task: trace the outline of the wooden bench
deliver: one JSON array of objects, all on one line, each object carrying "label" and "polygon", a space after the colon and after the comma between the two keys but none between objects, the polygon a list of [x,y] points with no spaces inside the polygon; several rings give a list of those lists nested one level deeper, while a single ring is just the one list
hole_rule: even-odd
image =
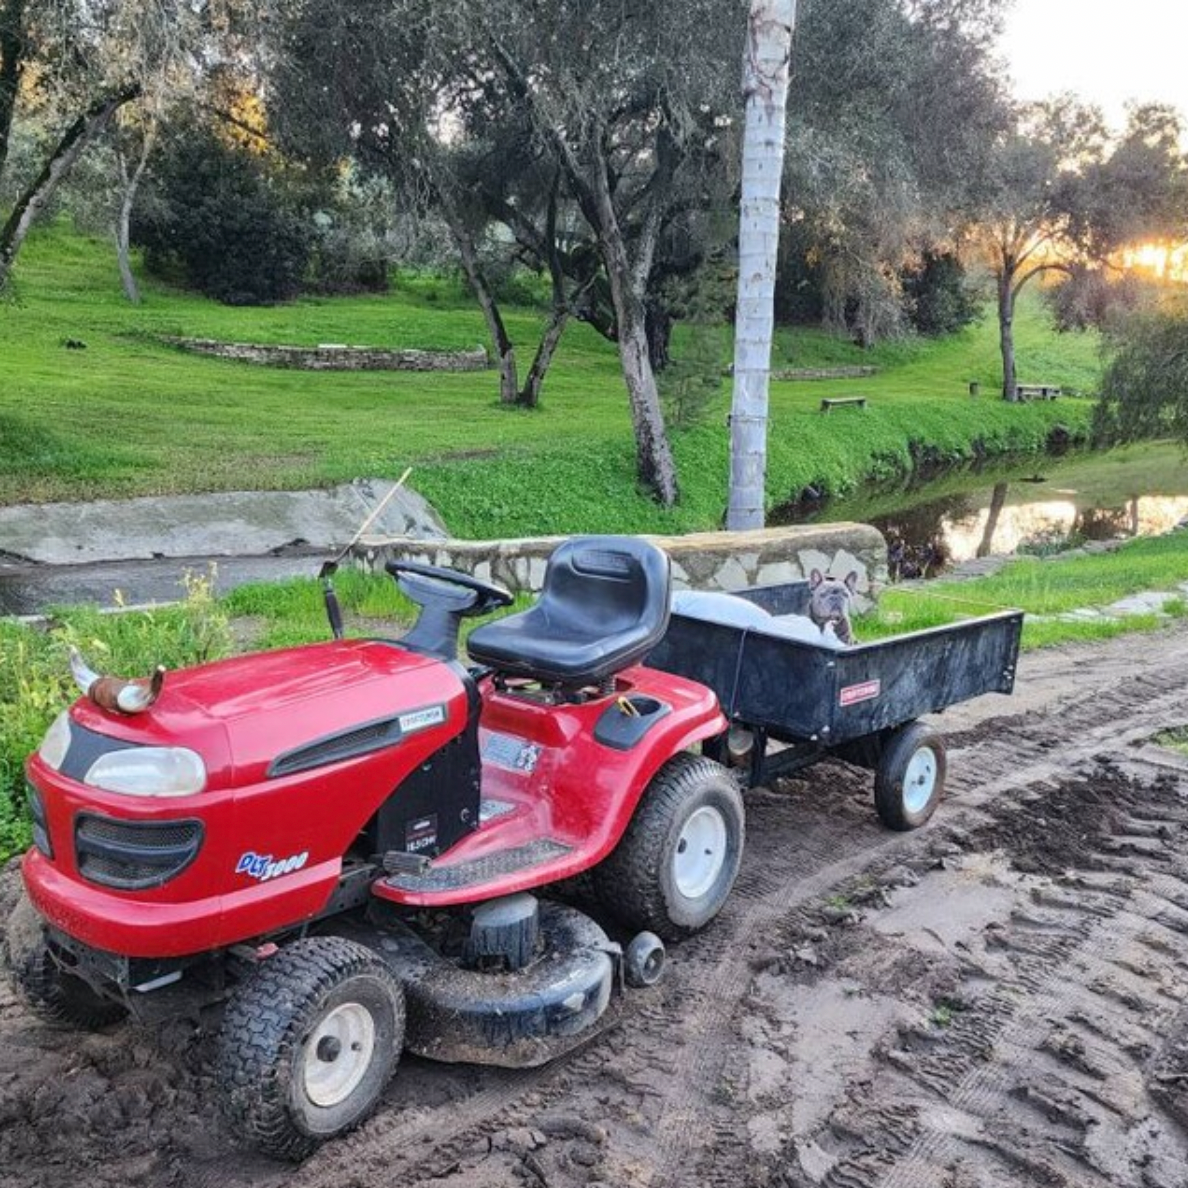
[{"label": "wooden bench", "polygon": [[1062,394],[1062,390],[1060,386],[1045,384],[1031,385],[1017,384],[1016,389],[1016,395],[1019,400],[1026,401],[1035,399],[1046,400],[1054,400]]},{"label": "wooden bench", "polygon": [[844,398],[826,398],[821,400],[821,413],[829,413],[834,407],[854,406],[865,409],[867,402],[867,397],[848,397]]}]

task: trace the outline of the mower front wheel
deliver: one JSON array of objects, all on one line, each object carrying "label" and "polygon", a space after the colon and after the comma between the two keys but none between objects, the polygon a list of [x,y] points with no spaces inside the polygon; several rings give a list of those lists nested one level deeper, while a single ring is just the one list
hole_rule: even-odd
[{"label": "mower front wheel", "polygon": [[233,1128],[246,1140],[273,1157],[296,1161],[306,1158],[322,1143],[358,1125],[372,1111],[395,1069],[403,1043],[405,1016],[403,988],[383,959],[364,946],[336,936],[297,940],[266,961],[242,984],[229,1004],[223,1022],[218,1066],[224,1111]]},{"label": "mower front wheel", "polygon": [[734,776],[721,765],[703,757],[680,753],[663,765],[646,790],[617,848],[594,872],[600,900],[625,922],[669,941],[683,939],[708,924],[724,906],[739,872],[745,836],[745,818],[742,797]]},{"label": "mower front wheel", "polygon": [[51,953],[40,917],[27,898],[22,896],[10,918],[5,939],[9,962],[14,978],[32,1009],[43,1019],[49,1022],[88,1031],[100,1030],[123,1020],[128,1012],[121,1004],[98,993],[82,979],[62,969]]}]

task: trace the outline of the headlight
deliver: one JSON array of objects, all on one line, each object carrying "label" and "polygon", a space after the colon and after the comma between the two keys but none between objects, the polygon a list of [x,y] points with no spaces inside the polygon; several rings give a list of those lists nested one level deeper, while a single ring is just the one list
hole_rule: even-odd
[{"label": "headlight", "polygon": [[206,783],[205,765],[199,755],[185,748],[134,747],[104,754],[92,764],[85,777],[87,784],[112,792],[149,797],[169,797],[189,795],[202,791]]},{"label": "headlight", "polygon": [[69,711],[63,711],[55,719],[49,728],[39,748],[38,755],[45,764],[55,770],[60,770],[71,742],[71,733],[69,721]]}]

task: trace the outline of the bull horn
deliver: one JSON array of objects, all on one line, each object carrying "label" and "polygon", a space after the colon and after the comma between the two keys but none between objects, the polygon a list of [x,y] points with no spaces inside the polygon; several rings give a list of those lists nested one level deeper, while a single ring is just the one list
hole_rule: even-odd
[{"label": "bull horn", "polygon": [[147,711],[157,700],[162,690],[166,669],[159,665],[148,682],[132,681],[124,683],[115,696],[118,710],[126,714],[135,714]]},{"label": "bull horn", "polygon": [[80,651],[72,645],[69,650],[69,662],[72,675],[81,692],[85,695],[89,695],[92,689],[101,678],[98,674],[88,667]]},{"label": "bull horn", "polygon": [[166,669],[159,665],[150,679],[127,680],[110,676],[102,676],[88,667],[79,651],[72,647],[70,651],[70,665],[72,674],[81,691],[96,705],[102,709],[127,715],[132,715],[146,712],[156,701],[162,691]]}]

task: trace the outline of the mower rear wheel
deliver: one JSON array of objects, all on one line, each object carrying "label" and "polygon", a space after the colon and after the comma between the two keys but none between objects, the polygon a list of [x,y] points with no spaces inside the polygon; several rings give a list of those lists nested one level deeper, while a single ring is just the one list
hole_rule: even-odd
[{"label": "mower rear wheel", "polygon": [[63,970],[51,954],[40,917],[26,897],[21,897],[10,918],[5,939],[9,963],[16,981],[32,1009],[45,1021],[89,1031],[99,1030],[122,1021],[128,1012],[121,1004],[98,993],[82,979]]},{"label": "mower rear wheel", "polygon": [[403,1044],[405,1017],[403,988],[386,963],[367,947],[340,937],[319,937],[296,941],[259,966],[229,1002],[223,1024],[218,1064],[224,1111],[233,1128],[245,1139],[272,1156],[297,1162],[312,1153],[320,1144],[358,1125],[372,1111],[395,1069]]},{"label": "mower rear wheel", "polygon": [[733,775],[721,765],[703,757],[682,753],[669,760],[652,780],[617,848],[594,872],[600,900],[627,924],[654,932],[665,941],[679,940],[701,929],[715,917],[728,899],[740,866],[745,836],[745,817],[741,793]]}]

